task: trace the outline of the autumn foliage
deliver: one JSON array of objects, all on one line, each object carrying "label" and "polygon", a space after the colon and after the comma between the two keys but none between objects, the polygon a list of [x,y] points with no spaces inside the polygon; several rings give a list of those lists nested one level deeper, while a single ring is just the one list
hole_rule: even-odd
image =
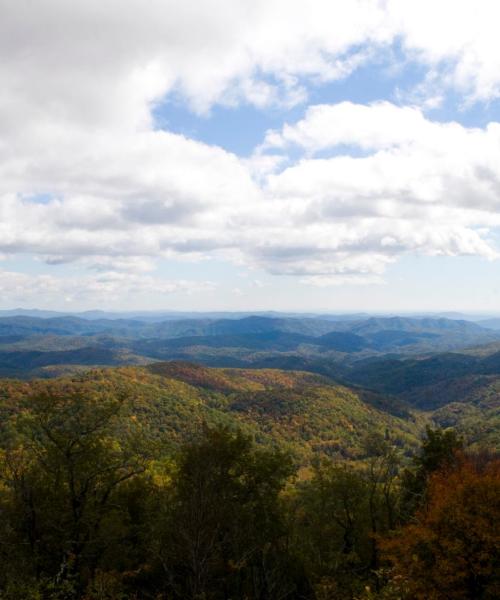
[{"label": "autumn foliage", "polygon": [[419,447],[411,453],[400,421],[385,418],[350,391],[307,373],[191,368],[181,363],[168,365],[168,378],[162,365],[154,375],[144,369],[100,370],[78,378],[25,383],[5,381],[0,387],[0,600],[469,600],[499,598],[500,458],[491,455],[471,454],[466,441],[456,431],[427,428]]},{"label": "autumn foliage", "polygon": [[478,454],[472,457],[460,456],[457,465],[443,469],[430,476],[425,504],[417,513],[413,522],[402,529],[391,539],[381,543],[382,548],[393,567],[392,578],[405,593],[405,597],[417,600],[474,599],[492,599],[500,597],[500,459]]}]

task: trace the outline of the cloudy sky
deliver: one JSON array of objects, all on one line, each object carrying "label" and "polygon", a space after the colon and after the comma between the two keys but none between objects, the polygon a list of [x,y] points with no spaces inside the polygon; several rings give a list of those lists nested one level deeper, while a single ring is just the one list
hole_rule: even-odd
[{"label": "cloudy sky", "polygon": [[500,310],[500,4],[495,0],[35,0],[0,0],[0,308],[33,307],[60,309],[305,310]]}]

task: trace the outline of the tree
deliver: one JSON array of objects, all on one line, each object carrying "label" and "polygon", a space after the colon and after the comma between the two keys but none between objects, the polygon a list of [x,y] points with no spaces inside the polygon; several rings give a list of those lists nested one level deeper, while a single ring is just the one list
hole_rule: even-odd
[{"label": "tree", "polygon": [[295,527],[294,542],[310,581],[314,582],[317,598],[351,598],[370,581],[374,580],[374,572],[378,567],[378,551],[375,538],[396,526],[399,496],[398,475],[400,461],[399,450],[392,444],[389,436],[373,433],[365,439],[365,458],[363,463],[355,466],[351,464],[320,461],[315,464],[311,480],[301,483],[295,498]]},{"label": "tree", "polygon": [[463,441],[453,429],[433,429],[427,426],[420,453],[413,460],[413,468],[404,470],[402,481],[402,518],[406,521],[410,519],[416,510],[425,499],[425,493],[428,479],[433,473],[442,468],[450,467],[455,464],[457,453],[463,448]]},{"label": "tree", "polygon": [[360,579],[367,570],[369,562],[369,553],[368,487],[366,479],[361,471],[345,464],[341,465],[325,461],[315,463],[312,479],[302,482],[294,499],[294,515],[293,542],[296,552],[305,566],[307,577],[314,587],[316,598],[350,598],[356,589],[360,587]]},{"label": "tree", "polygon": [[427,492],[427,502],[416,515],[416,522],[405,527],[393,538],[380,543],[386,558],[393,566],[392,579],[403,583],[402,588],[406,589],[405,598],[413,600],[444,600],[452,598],[458,600],[491,600],[500,597],[500,535],[498,525],[500,521],[500,459],[486,460],[482,457],[467,457],[461,456],[456,458],[457,464],[444,466],[430,476]]},{"label": "tree", "polygon": [[233,432],[226,428],[205,429],[202,439],[183,447],[160,509],[160,524],[156,523],[155,530],[161,534],[156,542],[157,553],[164,572],[167,589],[178,598],[200,599],[244,597],[266,599],[286,597],[293,589],[293,578],[282,577],[283,567],[281,561],[282,539],[285,533],[279,498],[280,493],[293,470],[289,457],[278,451],[273,452],[255,449],[251,440],[240,432]]},{"label": "tree", "polygon": [[57,587],[65,598],[79,598],[111,543],[119,548],[120,520],[116,514],[126,510],[117,500],[125,485],[145,472],[148,460],[148,452],[136,424],[124,415],[125,399],[67,389],[63,393],[47,392],[28,398],[15,423],[17,433],[11,440],[2,457],[0,473],[4,494],[4,503],[10,514],[10,544],[21,556],[26,569],[22,575],[25,580],[31,576],[42,587]]},{"label": "tree", "polygon": [[370,523],[370,571],[375,572],[379,566],[378,549],[376,539],[379,533],[394,529],[397,518],[397,507],[399,500],[399,490],[396,490],[396,484],[400,463],[400,458],[398,449],[390,443],[390,438],[374,432],[365,439],[365,449],[367,465],[366,474],[368,493],[368,511]]}]

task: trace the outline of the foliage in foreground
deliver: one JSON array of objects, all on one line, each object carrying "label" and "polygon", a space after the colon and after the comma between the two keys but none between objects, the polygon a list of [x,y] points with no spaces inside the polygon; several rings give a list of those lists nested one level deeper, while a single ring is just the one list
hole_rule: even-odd
[{"label": "foliage in foreground", "polygon": [[470,457],[459,457],[457,465],[443,469],[433,474],[428,483],[427,500],[424,506],[417,511],[414,521],[380,544],[392,566],[391,577],[403,583],[407,596],[416,600],[437,600],[443,598],[465,599],[474,598],[494,599],[500,597],[500,460],[491,460],[488,455]]},{"label": "foliage in foreground", "polygon": [[222,600],[237,599],[260,600],[397,599],[498,598],[500,495],[500,462],[497,457],[461,454],[461,440],[451,432],[429,431],[419,454],[409,466],[388,432],[364,437],[364,460],[354,464],[319,457],[307,479],[299,478],[291,456],[278,449],[255,444],[250,436],[226,425],[204,426],[195,438],[174,449],[131,413],[127,394],[93,393],[70,387],[25,397],[2,431],[0,466],[0,599],[95,600]]}]

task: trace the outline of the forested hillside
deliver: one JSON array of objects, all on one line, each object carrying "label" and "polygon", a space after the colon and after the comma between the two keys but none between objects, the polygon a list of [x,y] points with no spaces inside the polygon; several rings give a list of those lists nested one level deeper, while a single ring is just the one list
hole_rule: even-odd
[{"label": "forested hillside", "polygon": [[[10,323],[0,341],[0,455],[0,600],[59,600],[275,600],[404,600],[497,598],[499,591],[499,534],[500,364],[497,344],[486,331],[459,322],[373,319],[330,323],[304,320],[258,318],[199,321],[186,338],[191,322],[154,323],[94,322],[87,331],[79,320],[46,319],[43,331],[32,332],[33,321],[23,318]],[[201,364],[179,360],[161,361],[165,357],[195,357]],[[456,344],[457,352],[437,352],[437,348]],[[488,344],[469,348],[469,341],[478,339]],[[148,337],[154,327],[158,337]]]},{"label": "forested hillside", "polygon": [[[154,437],[175,446],[191,438],[204,423],[215,425],[220,423],[240,427],[264,445],[287,448],[301,464],[309,464],[315,454],[354,459],[364,456],[364,439],[371,431],[383,435],[389,431],[395,445],[408,453],[418,445],[419,434],[428,421],[426,417],[409,409],[406,405],[378,394],[341,386],[326,378],[309,373],[268,370],[210,369],[186,363],[159,363],[148,368],[124,368],[97,370],[69,378],[35,381],[24,383],[12,380],[0,379],[1,410],[6,414],[16,411],[24,397],[41,393],[60,395],[70,393],[126,397],[128,414]],[[9,421],[4,418],[4,428]]]},{"label": "forested hillside", "polygon": [[150,367],[97,370],[78,377],[28,382],[2,379],[0,391],[1,424],[0,435],[0,597],[9,600],[29,599],[66,600],[225,600],[229,598],[309,600],[408,600],[432,598],[496,598],[500,588],[498,558],[500,503],[500,460],[488,451],[472,453],[455,431],[426,428],[427,418],[373,394],[351,390],[312,373],[208,369],[184,363],[166,363]]}]

